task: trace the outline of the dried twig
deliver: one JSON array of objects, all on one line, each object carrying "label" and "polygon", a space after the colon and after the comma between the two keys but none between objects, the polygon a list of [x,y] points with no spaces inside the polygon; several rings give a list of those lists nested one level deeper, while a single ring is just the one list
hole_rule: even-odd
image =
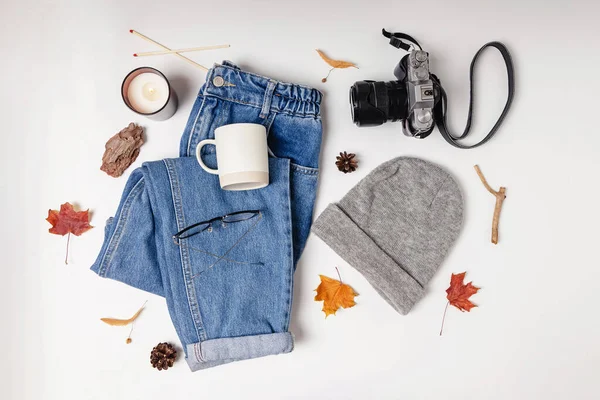
[{"label": "dried twig", "polygon": [[487,182],[478,165],[475,165],[474,167],[481,181],[485,187],[490,193],[496,197],[496,201],[493,218],[492,227],[492,238],[491,240],[493,244],[498,244],[498,232],[499,218],[503,202],[506,197],[505,193],[507,188],[501,186],[498,191],[493,190]]}]

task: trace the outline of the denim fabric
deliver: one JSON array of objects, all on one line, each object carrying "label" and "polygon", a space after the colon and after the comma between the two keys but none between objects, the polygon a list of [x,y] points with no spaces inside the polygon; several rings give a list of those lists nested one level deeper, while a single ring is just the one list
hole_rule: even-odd
[{"label": "denim fabric", "polygon": [[[142,167],[133,171],[127,183],[115,217],[107,221],[103,246],[92,268],[98,274],[165,297],[171,317],[192,370],[204,369],[232,361],[288,352],[293,349],[293,337],[288,331],[292,300],[293,273],[309,234],[316,191],[321,133],[320,106],[321,94],[315,89],[279,82],[243,71],[226,62],[211,69],[194,105],[181,141],[179,158],[144,163]],[[221,190],[217,177],[202,170],[194,156],[196,144],[203,139],[214,137],[214,130],[221,125],[241,122],[263,124],[268,131],[270,184],[262,189],[238,192]],[[260,210],[254,217],[235,223],[213,222],[209,229],[175,243],[173,237],[177,232],[195,223],[246,210]],[[214,146],[205,146],[203,158],[207,165],[214,168],[217,164]]]}]

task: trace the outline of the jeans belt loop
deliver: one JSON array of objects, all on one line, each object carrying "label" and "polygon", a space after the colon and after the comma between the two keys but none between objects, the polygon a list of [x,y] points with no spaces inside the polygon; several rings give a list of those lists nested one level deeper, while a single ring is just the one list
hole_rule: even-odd
[{"label": "jeans belt loop", "polygon": [[209,93],[209,89],[211,85],[212,80],[215,73],[215,69],[219,67],[219,65],[215,65],[213,68],[209,69],[205,79],[205,84],[201,87],[203,88],[202,93],[202,94],[206,98]]},{"label": "jeans belt loop", "polygon": [[265,93],[262,107],[260,117],[264,119],[267,118],[270,112],[271,105],[273,94],[277,84],[276,81],[270,80],[265,91]]}]

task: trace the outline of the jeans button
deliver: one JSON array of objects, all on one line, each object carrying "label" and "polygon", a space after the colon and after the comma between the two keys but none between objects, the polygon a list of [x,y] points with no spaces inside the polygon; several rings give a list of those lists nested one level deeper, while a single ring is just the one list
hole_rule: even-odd
[{"label": "jeans button", "polygon": [[212,82],[215,87],[221,87],[223,86],[225,82],[223,78],[221,76],[217,76],[213,78]]}]

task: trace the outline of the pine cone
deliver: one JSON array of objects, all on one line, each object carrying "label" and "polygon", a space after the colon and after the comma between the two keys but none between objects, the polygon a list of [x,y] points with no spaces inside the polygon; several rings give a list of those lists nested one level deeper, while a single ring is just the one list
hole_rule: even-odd
[{"label": "pine cone", "polygon": [[168,343],[160,343],[154,347],[151,353],[150,360],[153,367],[159,370],[166,370],[170,367],[172,367],[177,355],[176,351],[172,345]]},{"label": "pine cone", "polygon": [[347,173],[354,172],[357,168],[358,164],[354,157],[357,156],[353,153],[348,153],[344,151],[343,154],[341,151],[339,156],[336,156],[336,165],[341,172]]}]

